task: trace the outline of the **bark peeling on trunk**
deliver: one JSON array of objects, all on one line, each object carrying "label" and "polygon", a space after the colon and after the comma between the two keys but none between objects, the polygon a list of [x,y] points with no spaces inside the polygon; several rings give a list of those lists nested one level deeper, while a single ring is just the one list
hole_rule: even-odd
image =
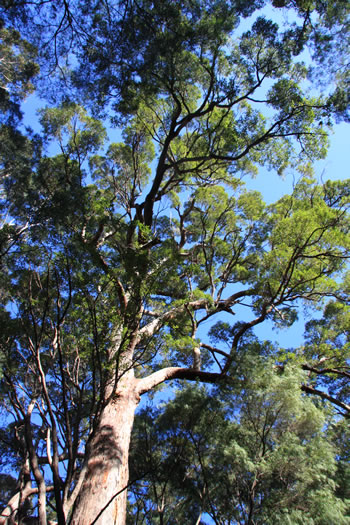
[{"label": "bark peeling on trunk", "polygon": [[136,391],[135,382],[130,385],[122,381],[115,396],[103,409],[99,422],[89,448],[88,465],[86,476],[73,510],[70,525],[125,525],[128,476],[128,459],[130,439],[134,420],[135,411],[138,405],[140,398]]}]

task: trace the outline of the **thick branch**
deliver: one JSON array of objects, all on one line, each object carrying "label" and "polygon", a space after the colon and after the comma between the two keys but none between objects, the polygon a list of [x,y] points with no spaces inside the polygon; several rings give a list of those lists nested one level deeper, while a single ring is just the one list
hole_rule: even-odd
[{"label": "thick branch", "polygon": [[317,395],[323,399],[325,399],[329,401],[333,404],[339,407],[346,412],[344,415],[347,417],[350,417],[350,405],[348,405],[342,402],[331,396],[325,392],[317,389],[311,386],[303,385],[301,386],[301,390],[307,393]]},{"label": "thick branch", "polygon": [[349,373],[344,370],[340,370],[336,368],[327,368],[319,369],[309,365],[306,363],[302,365],[302,369],[305,370],[312,372],[319,375],[324,375],[329,373],[339,375],[345,377],[350,378],[350,373]]},{"label": "thick branch", "polygon": [[181,105],[177,104],[172,117],[170,129],[168,135],[165,140],[164,144],[163,149],[160,156],[156,172],[151,189],[147,195],[143,204],[144,212],[144,223],[148,226],[152,226],[153,216],[153,208],[155,197],[163,180],[166,169],[166,160],[168,153],[169,147],[173,139],[176,138],[177,134],[175,131],[176,122],[181,113]]},{"label": "thick branch", "polygon": [[[38,456],[38,461],[39,465],[45,465],[50,464],[50,458],[47,456]],[[61,454],[58,457],[58,461],[61,462],[65,461],[69,459],[69,456],[66,452]],[[84,458],[84,453],[80,452],[78,452],[77,454],[76,452],[76,457],[82,459]]]},{"label": "thick branch", "polygon": [[[23,490],[16,492],[8,502],[7,505],[0,515],[0,525],[7,525],[7,523],[12,523],[8,520],[14,519],[19,509],[21,504],[28,498],[39,493],[39,489],[36,487],[33,488],[29,482]],[[46,487],[46,492],[54,492],[54,487],[52,486]]]},{"label": "thick branch", "polygon": [[227,373],[230,367],[233,360],[234,354],[234,350],[236,350],[239,342],[241,338],[248,330],[261,323],[265,320],[267,316],[272,310],[272,305],[268,306],[264,305],[262,309],[262,312],[260,316],[256,318],[249,322],[243,324],[243,326],[239,329],[234,338],[231,348],[231,352],[229,356],[223,369],[223,373]]},{"label": "thick branch", "polygon": [[196,301],[191,301],[187,303],[182,306],[171,309],[163,313],[160,313],[158,318],[153,319],[153,320],[142,328],[139,332],[139,337],[151,337],[162,327],[164,323],[174,318],[178,315],[182,313],[187,309],[191,309],[195,310],[204,309],[208,306],[209,302],[205,299],[201,299]]},{"label": "thick branch", "polygon": [[227,358],[231,357],[230,356],[230,354],[224,351],[214,347],[205,343],[200,343],[200,346],[208,350],[213,354],[217,353]]},{"label": "thick branch", "polygon": [[186,379],[190,381],[197,381],[205,383],[216,383],[226,377],[222,374],[199,371],[187,368],[175,367],[167,367],[152,374],[147,377],[138,380],[136,389],[139,395],[146,393],[156,386],[166,381],[176,379]]},{"label": "thick branch", "polygon": [[30,461],[31,469],[35,478],[38,488],[38,509],[39,525],[46,525],[47,520],[46,515],[46,492],[47,488],[46,486],[44,477],[39,467],[38,459],[33,442],[32,432],[31,425],[31,415],[35,404],[37,399],[33,399],[29,405],[25,419],[25,435],[26,443]]}]

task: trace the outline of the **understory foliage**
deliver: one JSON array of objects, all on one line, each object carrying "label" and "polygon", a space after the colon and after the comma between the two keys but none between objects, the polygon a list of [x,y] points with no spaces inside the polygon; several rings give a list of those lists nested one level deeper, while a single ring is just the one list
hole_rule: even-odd
[{"label": "understory foliage", "polygon": [[[349,80],[347,62],[348,10],[347,1],[203,1],[49,1],[0,0],[0,211],[0,343],[1,377],[0,482],[1,524],[22,523],[31,515],[41,524],[108,524],[103,513],[121,493],[130,490],[127,517],[116,515],[114,523],[177,525],[231,524],[334,525],[350,523],[349,501],[350,333],[349,226],[350,182],[341,174],[330,174],[332,180],[318,182],[312,163],[326,157],[331,127],[341,120],[348,121]],[[88,483],[93,483],[91,463],[99,452],[98,439],[108,412],[115,436],[126,420],[117,403],[150,395],[137,414],[131,443],[129,482],[88,494]],[[259,340],[253,329],[261,324],[287,330],[304,330],[298,322],[302,309],[308,316],[303,347],[287,347]],[[293,190],[270,205],[243,182],[250,177],[265,177],[267,188],[279,176],[294,176]],[[128,463],[129,449],[121,447],[100,461],[101,478]],[[31,130],[22,116],[22,100],[34,91],[43,103]],[[96,515],[82,518],[85,500],[95,501]]]},{"label": "understory foliage", "polygon": [[157,407],[147,406],[141,411],[136,421],[131,452],[131,478],[135,481],[130,489],[130,524],[148,523],[152,524],[211,523],[222,524],[245,523],[268,524],[310,524],[349,523],[348,504],[336,489],[342,484],[341,473],[337,471],[336,448],[333,443],[334,435],[347,430],[342,422],[331,424],[330,414],[315,405],[312,399],[300,396],[300,384],[305,378],[299,368],[289,365],[283,373],[274,369],[274,361],[269,357],[260,358],[256,351],[263,350],[257,341],[248,343],[249,349],[240,366],[240,379],[222,388],[183,387],[171,401]]}]

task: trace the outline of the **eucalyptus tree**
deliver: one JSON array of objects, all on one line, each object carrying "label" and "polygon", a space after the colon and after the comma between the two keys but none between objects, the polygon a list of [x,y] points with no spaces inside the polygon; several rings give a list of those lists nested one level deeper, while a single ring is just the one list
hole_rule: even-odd
[{"label": "eucalyptus tree", "polygon": [[[72,11],[75,3],[63,2],[77,68],[70,74],[72,91],[63,92],[61,105],[41,110],[43,154],[31,139],[32,156],[4,155],[3,208],[10,209],[11,223],[21,234],[10,239],[3,254],[1,351],[4,359],[2,398],[7,415],[1,439],[12,444],[7,456],[18,471],[17,490],[3,513],[3,524],[21,514],[24,503],[37,495],[39,524],[44,525],[51,516],[60,524],[125,524],[129,446],[134,414],[141,397],[166,381],[185,380],[220,384],[235,375],[236,363],[247,333],[265,320],[290,327],[300,303],[318,306],[323,298],[342,295],[340,281],[349,253],[349,183],[318,184],[313,178],[311,162],[326,156],[328,127],[334,118],[347,115],[345,72],[334,78],[336,88],[319,95],[305,64],[297,59],[307,42],[315,42],[315,34],[328,36],[329,46],[316,46],[324,58],[333,45],[335,28],[345,27],[343,2],[336,3],[337,10],[297,2],[297,22],[281,30],[275,22],[261,16],[249,23],[250,29],[240,30],[239,17],[251,14],[263,3],[191,2],[145,3],[101,2],[90,10]],[[300,178],[293,192],[267,207],[258,193],[246,191],[241,177],[258,173],[263,166],[280,173],[294,169]],[[48,5],[53,18],[47,18],[47,28],[63,12],[50,3],[11,2],[4,14],[16,24],[20,13],[34,25],[43,22],[41,7]],[[95,117],[108,105],[121,132],[122,142],[106,144],[106,130]],[[94,117],[68,97],[78,89],[95,109]],[[206,328],[216,335],[216,347],[208,343]],[[58,24],[54,33],[54,44],[66,26]]]}]

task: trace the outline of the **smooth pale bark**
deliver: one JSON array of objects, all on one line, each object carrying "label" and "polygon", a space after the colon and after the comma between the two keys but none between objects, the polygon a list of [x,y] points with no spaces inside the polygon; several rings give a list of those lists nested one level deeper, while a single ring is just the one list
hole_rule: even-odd
[{"label": "smooth pale bark", "polygon": [[[7,505],[3,510],[0,515],[0,525],[16,525],[17,523],[16,519],[21,503],[31,496],[38,493],[38,488],[31,488],[31,481],[26,483],[24,488],[16,493],[14,495],[7,504]],[[46,492],[53,492],[53,486],[46,487]],[[46,523],[49,525],[55,525],[55,522],[49,521]]]},{"label": "smooth pale bark", "polygon": [[34,488],[33,490],[31,481],[29,460],[26,460],[21,470],[21,473],[19,479],[19,490],[14,494],[0,514],[0,525],[12,525],[16,523],[15,520],[20,507],[21,501],[23,501],[30,495],[38,492],[38,489]]},{"label": "smooth pale bark", "polygon": [[46,485],[44,477],[39,466],[38,456],[37,456],[33,442],[31,422],[31,416],[37,400],[34,398],[29,404],[25,418],[25,438],[27,447],[29,454],[29,459],[32,471],[34,475],[38,488],[38,517],[39,525],[47,525],[46,498]]},{"label": "smooth pale bark", "polygon": [[176,367],[169,367],[142,379],[136,379],[131,371],[118,382],[118,388],[116,394],[110,395],[111,399],[103,409],[93,437],[90,442],[87,463],[85,467],[86,473],[73,508],[70,520],[70,525],[125,525],[126,518],[128,475],[129,477],[128,467],[129,447],[135,412],[140,400],[140,396],[164,381],[176,378],[185,378],[191,380],[202,380],[214,382],[223,377],[219,374],[214,374]]},{"label": "smooth pale bark", "polygon": [[73,509],[72,515],[70,525],[125,525],[126,517],[126,508],[128,477],[128,459],[130,440],[135,411],[140,399],[136,391],[136,380],[121,381],[117,392],[103,410],[93,438],[90,443],[86,475]]}]

